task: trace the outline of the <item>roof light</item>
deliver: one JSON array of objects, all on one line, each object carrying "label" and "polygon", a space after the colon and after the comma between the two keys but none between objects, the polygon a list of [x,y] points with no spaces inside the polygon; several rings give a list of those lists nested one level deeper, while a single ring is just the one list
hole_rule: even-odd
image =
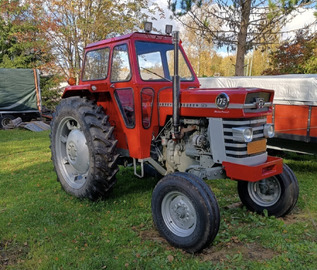
[{"label": "roof light", "polygon": [[165,33],[168,35],[170,35],[172,32],[173,26],[171,25],[166,25],[165,29]]},{"label": "roof light", "polygon": [[147,34],[148,33],[152,31],[152,22],[144,22],[144,30]]}]

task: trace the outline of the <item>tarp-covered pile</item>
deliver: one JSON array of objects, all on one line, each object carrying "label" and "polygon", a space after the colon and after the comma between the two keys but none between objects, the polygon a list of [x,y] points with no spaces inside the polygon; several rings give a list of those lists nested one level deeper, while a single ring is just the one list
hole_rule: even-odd
[{"label": "tarp-covered pile", "polygon": [[38,73],[36,70],[28,69],[0,69],[0,113],[19,112],[38,112],[40,109],[40,98]]}]

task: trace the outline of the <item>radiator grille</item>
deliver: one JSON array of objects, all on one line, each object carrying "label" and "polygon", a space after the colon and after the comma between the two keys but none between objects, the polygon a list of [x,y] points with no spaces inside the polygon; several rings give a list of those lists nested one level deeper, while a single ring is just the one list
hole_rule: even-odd
[{"label": "radiator grille", "polygon": [[224,134],[225,150],[227,157],[242,158],[259,155],[266,151],[252,154],[248,154],[247,149],[247,143],[243,142],[238,142],[233,139],[233,135],[232,128],[243,127],[251,127],[253,130],[253,141],[260,140],[264,138],[263,130],[265,125],[267,121],[266,117],[259,117],[261,118],[239,119],[227,119],[223,120],[223,128]]}]

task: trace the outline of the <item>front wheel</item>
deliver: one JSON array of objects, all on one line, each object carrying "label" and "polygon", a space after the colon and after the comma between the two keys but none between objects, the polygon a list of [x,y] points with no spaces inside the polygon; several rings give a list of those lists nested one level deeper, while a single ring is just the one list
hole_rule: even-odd
[{"label": "front wheel", "polygon": [[278,175],[255,182],[238,181],[238,190],[239,196],[243,204],[250,210],[259,213],[264,213],[262,212],[267,209],[268,215],[272,215],[278,217],[284,216],[290,212],[294,207],[296,203],[298,198],[299,192],[298,182],[296,177],[292,171],[288,166],[284,164],[282,173]]},{"label": "front wheel", "polygon": [[218,232],[220,220],[219,208],[215,196],[205,182],[196,176],[186,173],[174,173],[164,177],[156,186],[153,192],[152,199],[152,211],[154,223],[160,234],[173,246],[181,248],[190,253],[194,253],[199,251],[211,243],[214,239]]}]

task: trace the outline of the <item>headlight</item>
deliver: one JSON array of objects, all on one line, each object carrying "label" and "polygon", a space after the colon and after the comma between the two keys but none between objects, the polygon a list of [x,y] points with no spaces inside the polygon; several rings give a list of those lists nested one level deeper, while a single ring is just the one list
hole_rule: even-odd
[{"label": "headlight", "polygon": [[274,129],[274,125],[272,124],[265,124],[264,127],[264,135],[266,138],[270,138],[274,137],[275,133]]},{"label": "headlight", "polygon": [[233,138],[235,141],[242,142],[251,142],[253,138],[253,132],[252,128],[248,127],[241,127],[239,128],[232,128],[233,134]]}]

